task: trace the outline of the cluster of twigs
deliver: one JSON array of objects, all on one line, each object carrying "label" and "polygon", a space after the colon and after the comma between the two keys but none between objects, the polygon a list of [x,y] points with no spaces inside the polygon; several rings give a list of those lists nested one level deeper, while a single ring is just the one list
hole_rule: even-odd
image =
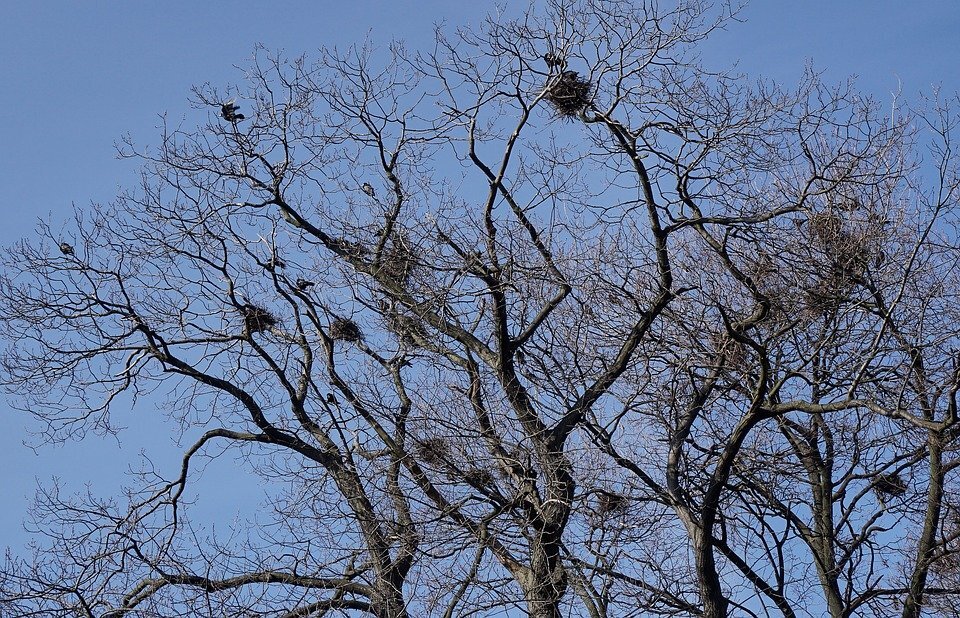
[{"label": "cluster of twigs", "polygon": [[257,333],[266,331],[278,324],[277,318],[271,314],[268,310],[249,303],[242,305],[241,312],[244,318],[245,326],[246,330],[250,333]]},{"label": "cluster of twigs", "polygon": [[563,71],[548,88],[544,97],[554,108],[559,115],[565,117],[574,117],[581,113],[590,103],[593,90],[591,82],[580,77],[576,71]]},{"label": "cluster of twigs", "polygon": [[329,330],[329,334],[332,339],[354,343],[361,341],[363,337],[362,331],[354,321],[344,318],[337,318],[332,323]]}]

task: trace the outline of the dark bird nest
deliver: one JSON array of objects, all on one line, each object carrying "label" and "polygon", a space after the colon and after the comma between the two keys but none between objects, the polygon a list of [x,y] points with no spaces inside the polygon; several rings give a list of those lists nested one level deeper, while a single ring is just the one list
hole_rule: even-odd
[{"label": "dark bird nest", "polygon": [[873,256],[871,243],[866,239],[852,233],[846,229],[843,219],[834,213],[823,212],[812,215],[809,220],[809,232],[831,262],[831,267],[836,271],[837,275],[847,279],[859,277],[864,271]]},{"label": "dark bird nest", "polygon": [[495,478],[492,472],[486,469],[478,467],[473,467],[464,472],[463,477],[466,482],[475,487],[487,487],[493,485],[495,482]]},{"label": "dark bird nest", "polygon": [[246,303],[241,309],[244,318],[246,330],[251,333],[264,332],[278,324],[277,318],[264,308],[258,307],[252,304]]},{"label": "dark bird nest", "polygon": [[349,319],[343,318],[337,318],[330,326],[329,332],[332,339],[354,343],[361,341],[363,337],[362,331],[356,323]]},{"label": "dark bird nest", "polygon": [[448,456],[449,450],[446,440],[439,438],[425,438],[418,446],[416,450],[416,456],[418,460],[429,465],[437,465],[443,463],[444,459]]},{"label": "dark bird nest", "polygon": [[400,341],[411,345],[415,344],[420,340],[426,339],[427,334],[422,321],[410,316],[397,313],[391,313],[386,316],[387,328],[397,336]]},{"label": "dark bird nest", "polygon": [[392,240],[390,247],[384,250],[381,256],[380,263],[380,272],[400,283],[406,283],[409,279],[416,264],[413,252],[407,239],[402,236],[398,236]]},{"label": "dark bird nest", "polygon": [[904,495],[907,490],[907,482],[898,474],[896,473],[880,474],[873,484],[876,491],[882,494],[898,497]]},{"label": "dark bird nest", "polygon": [[544,97],[561,117],[573,117],[578,115],[590,104],[593,91],[593,86],[590,81],[581,78],[576,71],[563,71],[549,87]]},{"label": "dark bird nest", "polygon": [[848,300],[850,285],[839,273],[831,273],[810,284],[803,291],[805,305],[808,315],[816,317],[831,313],[839,309],[842,304]]},{"label": "dark bird nest", "polygon": [[621,494],[607,491],[598,491],[596,511],[601,515],[609,515],[622,514],[628,509],[629,503],[629,499],[625,496]]},{"label": "dark bird nest", "polygon": [[843,228],[843,220],[838,216],[829,212],[822,212],[811,215],[809,219],[809,232],[823,245],[828,247],[844,240],[845,236]]}]

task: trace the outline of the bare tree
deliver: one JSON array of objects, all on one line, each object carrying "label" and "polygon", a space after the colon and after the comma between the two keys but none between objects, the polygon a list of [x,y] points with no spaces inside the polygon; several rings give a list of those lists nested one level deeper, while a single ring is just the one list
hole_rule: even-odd
[{"label": "bare tree", "polygon": [[[55,442],[89,429],[111,430],[111,406],[122,394],[171,393],[170,432],[202,431],[176,471],[145,470],[122,498],[67,497],[53,487],[42,495],[35,514],[46,533],[35,555],[7,559],[0,584],[2,613],[27,616],[456,616],[525,613],[533,617],[954,615],[960,596],[960,518],[956,396],[960,383],[958,292],[956,114],[941,97],[922,102],[914,113],[891,119],[850,84],[829,87],[811,73],[792,91],[703,68],[696,45],[732,16],[727,4],[556,0],[513,21],[490,20],[480,33],[439,34],[430,52],[364,47],[290,60],[258,50],[240,87],[194,89],[195,128],[167,127],[155,151],[123,143],[122,154],[143,164],[142,184],[107,204],[81,210],[66,234],[41,224],[40,238],[9,249],[2,287],[6,379]],[[281,486],[257,522],[227,538],[203,532],[182,500],[196,458],[241,452],[253,470]]]}]

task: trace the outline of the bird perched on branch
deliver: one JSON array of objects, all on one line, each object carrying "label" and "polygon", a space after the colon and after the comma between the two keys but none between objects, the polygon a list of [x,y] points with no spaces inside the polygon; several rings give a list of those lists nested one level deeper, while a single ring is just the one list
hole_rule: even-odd
[{"label": "bird perched on branch", "polygon": [[368,183],[364,183],[361,187],[362,191],[366,194],[371,197],[375,197],[375,191],[372,185]]},{"label": "bird perched on branch", "polygon": [[298,278],[295,283],[297,291],[305,291],[316,284],[313,282],[302,278]]},{"label": "bird perched on branch", "polygon": [[553,68],[557,68],[562,69],[566,68],[567,63],[565,59],[560,55],[549,52],[544,54],[543,58],[548,67]]},{"label": "bird perched on branch", "polygon": [[59,248],[62,253],[67,256],[71,256],[75,254],[75,250],[68,242],[62,242],[59,244]]},{"label": "bird perched on branch", "polygon": [[221,105],[221,114],[224,120],[234,123],[244,120],[246,116],[238,113],[239,106],[235,104],[234,99],[231,100]]},{"label": "bird perched on branch", "polygon": [[287,207],[281,204],[279,207],[281,217],[288,223],[293,226],[298,228],[302,228],[302,225],[295,214]]}]

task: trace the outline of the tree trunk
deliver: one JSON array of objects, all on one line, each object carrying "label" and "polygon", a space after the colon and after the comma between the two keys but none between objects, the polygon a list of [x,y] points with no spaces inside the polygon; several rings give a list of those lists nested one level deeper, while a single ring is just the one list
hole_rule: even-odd
[{"label": "tree trunk", "polygon": [[695,561],[703,609],[702,618],[726,618],[729,602],[723,594],[719,576],[717,572],[713,549],[709,535],[699,529],[694,536],[695,548]]},{"label": "tree trunk", "polygon": [[918,618],[921,613],[925,588],[932,556],[936,547],[936,538],[943,503],[944,477],[944,470],[942,462],[942,447],[941,438],[936,432],[930,432],[928,439],[930,484],[928,489],[926,513],[923,530],[919,540],[916,561],[902,615],[903,618]]},{"label": "tree trunk", "polygon": [[406,610],[406,605],[403,598],[402,590],[398,589],[390,590],[378,590],[373,596],[371,600],[371,608],[373,615],[379,618],[408,618],[408,614]]},{"label": "tree trunk", "polygon": [[560,604],[567,590],[567,583],[566,572],[560,560],[559,545],[555,542],[546,543],[541,541],[533,544],[531,566],[527,580],[522,582],[529,615],[534,618],[557,618],[561,617]]}]

